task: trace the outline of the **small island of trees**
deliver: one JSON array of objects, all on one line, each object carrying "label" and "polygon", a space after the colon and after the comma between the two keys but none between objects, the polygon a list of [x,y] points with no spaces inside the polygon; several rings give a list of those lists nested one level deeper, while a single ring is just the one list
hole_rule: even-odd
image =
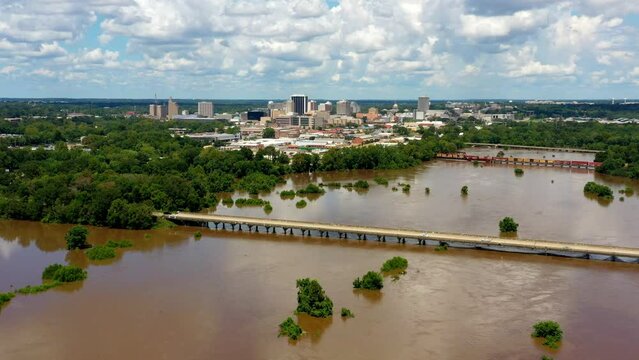
[{"label": "small island of trees", "polygon": [[296,280],[296,286],[298,290],[298,305],[295,313],[304,313],[314,317],[325,318],[333,315],[333,302],[325,293],[323,289],[317,280],[308,278]]},{"label": "small island of trees", "polygon": [[544,342],[543,344],[553,349],[557,349],[559,347],[559,343],[562,339],[563,335],[563,331],[558,323],[554,321],[542,321],[533,325],[533,330],[532,337],[539,338],[543,338]]},{"label": "small island of trees", "polygon": [[505,233],[513,233],[518,231],[518,228],[519,224],[515,222],[513,218],[511,217],[505,217],[499,222],[499,226],[500,232]]},{"label": "small island of trees", "polygon": [[408,260],[402,257],[398,256],[397,256],[388,260],[382,265],[381,270],[383,272],[388,272],[396,270],[405,270],[408,266]]},{"label": "small island of trees", "polygon": [[612,200],[614,197],[613,192],[610,187],[596,183],[591,181],[587,183],[584,187],[584,193],[589,194],[596,196],[605,200]]},{"label": "small island of trees", "polygon": [[353,286],[355,289],[378,290],[383,289],[383,277],[378,273],[374,271],[369,271],[363,276],[361,280],[358,276],[353,282]]},{"label": "small island of trees", "polygon": [[520,176],[522,176],[524,174],[524,170],[520,168],[515,168],[514,171],[515,175]]},{"label": "small island of trees", "polygon": [[82,249],[86,248],[90,246],[87,242],[88,230],[85,226],[74,226],[69,230],[65,236],[68,251],[69,250],[78,249]]},{"label": "small island of trees", "polygon": [[301,336],[303,332],[302,328],[289,316],[285,321],[279,324],[279,332],[278,337],[283,336],[288,336],[292,340],[298,340]]},{"label": "small island of trees", "polygon": [[461,195],[464,196],[468,195],[468,186],[464,185],[461,189]]}]

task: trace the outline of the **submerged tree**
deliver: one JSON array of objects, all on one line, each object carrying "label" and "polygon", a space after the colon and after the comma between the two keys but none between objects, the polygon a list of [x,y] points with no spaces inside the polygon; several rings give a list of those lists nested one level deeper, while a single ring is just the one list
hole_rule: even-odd
[{"label": "submerged tree", "polygon": [[89,247],[87,242],[88,230],[85,226],[78,225],[70,229],[65,236],[67,247],[68,250],[79,249]]},{"label": "submerged tree", "polygon": [[519,224],[515,222],[513,218],[509,217],[504,217],[499,223],[499,227],[500,231],[505,233],[510,232],[517,232]]},{"label": "submerged tree", "polygon": [[329,297],[325,293],[323,289],[317,280],[308,278],[298,279],[296,285],[298,291],[298,305],[296,311],[298,313],[305,313],[314,317],[322,317],[322,318],[331,316],[333,312],[333,303]]}]

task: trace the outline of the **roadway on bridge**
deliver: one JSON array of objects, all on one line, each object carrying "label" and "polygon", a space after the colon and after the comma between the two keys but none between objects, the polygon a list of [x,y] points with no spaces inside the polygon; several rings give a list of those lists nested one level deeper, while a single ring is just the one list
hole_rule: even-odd
[{"label": "roadway on bridge", "polygon": [[189,222],[238,224],[264,227],[322,231],[326,232],[345,233],[360,235],[385,236],[390,237],[460,243],[483,247],[495,246],[500,247],[507,247],[527,250],[552,251],[572,253],[627,257],[639,259],[639,249],[635,248],[588,244],[570,243],[542,240],[522,239],[438,232],[429,232],[422,230],[399,229],[339,224],[320,223],[303,221],[257,218],[236,216],[189,213],[163,214],[158,212],[154,215],[173,220]]}]

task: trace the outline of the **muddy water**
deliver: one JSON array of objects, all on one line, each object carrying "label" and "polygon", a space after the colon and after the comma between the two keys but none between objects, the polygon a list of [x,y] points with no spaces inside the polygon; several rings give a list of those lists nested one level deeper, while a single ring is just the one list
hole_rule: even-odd
[{"label": "muddy water", "polygon": [[[323,222],[420,229],[431,231],[458,232],[499,236],[498,221],[506,216],[512,216],[519,224],[518,237],[562,241],[639,247],[639,223],[636,218],[639,211],[639,182],[598,175],[591,170],[536,167],[524,167],[524,176],[515,176],[512,166],[500,165],[474,166],[468,162],[436,161],[411,170],[391,171],[360,171],[294,176],[277,191],[304,187],[309,182],[351,182],[365,178],[372,184],[368,191],[361,192],[344,189],[328,189],[325,195],[308,202],[308,206],[300,210],[295,207],[296,200],[281,200],[276,192],[262,197],[271,201],[274,210],[268,215],[260,208],[229,208],[223,205],[208,211],[225,214],[318,221]],[[588,181],[596,181],[610,186],[615,192],[615,200],[603,202],[584,195],[583,188]],[[389,186],[376,185],[372,179],[376,176],[382,176],[390,180]],[[631,186],[635,192],[633,196],[621,195],[618,190]],[[411,184],[410,194],[403,193],[397,183]],[[459,191],[463,185],[469,186],[469,195],[463,198]],[[533,156],[536,154],[521,152],[516,156]],[[234,194],[235,198],[249,196],[245,194]],[[430,187],[430,194],[425,194],[425,187]],[[557,153],[566,156],[583,154]],[[399,191],[391,191],[394,185]]]},{"label": "muddy water", "polygon": [[[64,261],[88,268],[89,278],[81,284],[63,286],[38,295],[18,296],[0,310],[0,359],[178,359],[535,359],[546,353],[558,359],[636,359],[639,326],[639,265],[452,249],[441,254],[428,247],[275,235],[205,231],[200,241],[193,238],[194,228],[139,232],[91,228],[90,243],[102,243],[110,239],[131,239],[136,246],[120,252],[117,259],[101,264],[88,261],[81,252],[66,252],[62,238],[69,226],[4,220],[0,224],[0,292],[39,282],[41,270],[50,263]],[[350,181],[382,174],[395,182],[411,182],[413,189],[409,195],[376,185],[366,193],[331,190],[302,210],[272,194],[273,217],[288,217],[321,221],[400,226],[493,234],[499,217],[508,211],[521,223],[520,236],[584,241],[588,240],[633,245],[637,225],[631,224],[637,205],[636,197],[603,205],[582,195],[583,183],[596,177],[585,171],[550,169],[527,169],[524,176],[516,179],[510,167],[475,167],[466,163],[437,162],[409,171],[376,173],[324,174],[312,181]],[[308,333],[296,345],[277,337],[277,324],[292,314],[296,304],[295,279],[308,276],[319,279],[338,309],[349,307],[357,317],[344,321],[338,317],[320,321],[302,317],[298,320]],[[387,257],[403,255],[410,261],[408,273],[395,282],[387,278],[380,294],[352,291],[352,279],[378,267]],[[567,337],[558,352],[550,352],[529,337],[532,323],[546,318],[560,321]],[[265,216],[261,209],[218,208],[218,212]],[[291,179],[282,189],[301,186],[310,180],[304,176]],[[468,198],[460,200],[459,189],[466,182],[471,189]],[[617,189],[626,184],[599,178]],[[614,232],[602,230],[612,220]],[[423,193],[424,185],[432,188],[429,197]],[[579,235],[588,232],[596,235],[586,238]],[[504,191],[489,191],[500,186]]]}]

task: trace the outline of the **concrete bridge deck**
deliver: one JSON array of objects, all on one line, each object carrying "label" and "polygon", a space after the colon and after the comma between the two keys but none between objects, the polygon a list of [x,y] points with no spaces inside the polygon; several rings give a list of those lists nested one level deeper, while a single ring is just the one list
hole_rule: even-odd
[{"label": "concrete bridge deck", "polygon": [[419,245],[436,244],[445,244],[452,247],[473,248],[511,252],[519,252],[572,257],[591,258],[616,261],[626,257],[631,262],[639,262],[639,249],[635,248],[538,240],[509,238],[437,232],[429,232],[421,230],[399,229],[363,226],[309,222],[303,221],[273,219],[191,213],[184,213],[168,214],[156,213],[155,215],[170,220],[183,223],[209,226],[213,223],[216,230],[220,224],[224,230],[228,224],[233,231],[237,227],[239,231],[243,231],[242,226],[247,230],[259,232],[259,228],[263,227],[264,231],[275,233],[277,228],[282,229],[284,234],[293,234],[293,229],[300,231],[302,235],[311,236],[313,230],[320,237],[338,236],[340,238],[348,238],[355,235],[360,240],[365,240],[369,237],[385,242],[387,237],[405,243],[407,239],[412,239]]}]

